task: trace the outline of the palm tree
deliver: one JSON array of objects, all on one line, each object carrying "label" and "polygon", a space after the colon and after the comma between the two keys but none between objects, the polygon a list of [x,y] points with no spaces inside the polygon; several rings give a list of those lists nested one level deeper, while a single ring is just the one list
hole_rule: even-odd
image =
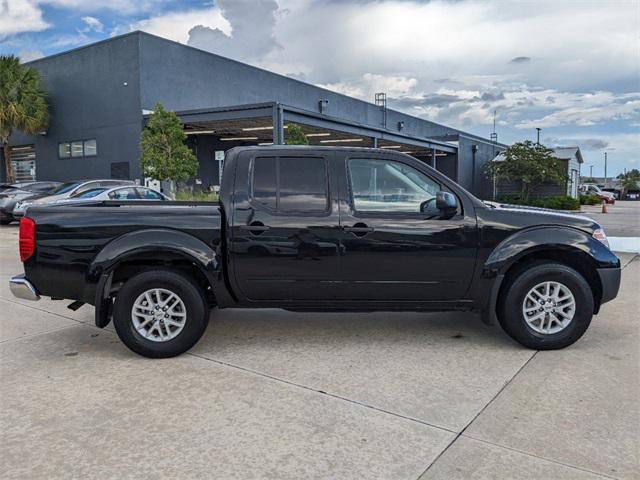
[{"label": "palm tree", "polygon": [[36,134],[46,130],[48,122],[48,107],[44,90],[40,87],[40,78],[38,72],[31,68],[21,65],[18,57],[11,55],[6,56],[2,55],[0,59],[0,141],[3,149],[7,181],[13,181],[13,173],[9,143],[9,139],[14,129],[19,130],[27,134]]}]

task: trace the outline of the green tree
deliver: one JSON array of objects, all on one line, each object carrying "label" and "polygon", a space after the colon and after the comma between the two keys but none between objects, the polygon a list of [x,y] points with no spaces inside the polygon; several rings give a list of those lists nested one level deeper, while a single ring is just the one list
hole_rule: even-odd
[{"label": "green tree", "polygon": [[539,186],[546,183],[553,183],[561,185],[567,181],[567,177],[564,164],[553,156],[553,150],[527,140],[513,144],[504,151],[504,160],[488,162],[486,168],[489,174],[494,176],[499,181],[507,181],[516,183],[520,185],[520,197],[524,202],[528,202],[532,193]]},{"label": "green tree", "polygon": [[185,143],[186,136],[180,121],[175,113],[164,109],[161,104],[157,103],[154,108],[154,112],[149,118],[148,124],[141,134],[141,164],[143,175],[156,180],[184,181],[195,176],[198,170],[198,161],[196,157]]},{"label": "green tree", "polygon": [[616,178],[621,179],[625,178],[625,177],[629,176],[637,178],[640,178],[640,172],[637,168],[633,168],[635,169],[632,169],[627,172],[619,174]]},{"label": "green tree", "polygon": [[628,172],[624,174],[619,175],[618,177],[620,180],[620,186],[622,190],[622,198],[629,190],[633,190],[637,189],[640,184],[640,171],[637,169],[633,169]]},{"label": "green tree", "polygon": [[9,182],[14,180],[9,143],[13,130],[18,130],[28,134],[35,134],[45,131],[48,125],[48,107],[45,93],[41,86],[39,74],[36,70],[20,64],[19,58],[12,55],[4,56],[3,54],[0,58],[0,141],[2,145],[4,156],[6,178]]},{"label": "green tree", "polygon": [[285,140],[285,145],[308,145],[309,143],[308,139],[304,133],[299,125],[290,122],[287,126],[287,137]]}]

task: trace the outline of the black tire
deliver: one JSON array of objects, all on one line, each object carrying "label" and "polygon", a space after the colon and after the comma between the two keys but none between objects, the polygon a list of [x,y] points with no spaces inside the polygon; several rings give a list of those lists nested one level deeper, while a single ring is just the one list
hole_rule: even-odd
[{"label": "black tire", "polygon": [[[116,298],[113,313],[113,320],[116,331],[122,342],[132,351],[146,357],[153,358],[166,358],[180,355],[194,346],[202,336],[208,324],[209,310],[202,291],[194,281],[184,274],[171,270],[155,269],[143,272],[129,279],[120,290]],[[174,338],[164,341],[154,341],[146,338],[136,330],[132,320],[132,308],[137,298],[146,291],[157,288],[170,291],[181,299],[186,309],[186,317],[183,328]]]},{"label": "black tire", "polygon": [[3,218],[5,219],[0,219],[0,225],[8,225],[13,222],[13,219]]},{"label": "black tire", "polygon": [[[550,350],[564,348],[576,342],[586,331],[591,321],[594,310],[594,302],[592,290],[583,276],[575,270],[565,265],[557,263],[531,263],[520,268],[516,273],[505,278],[505,288],[501,294],[497,312],[500,324],[507,334],[522,345],[529,348],[539,350]],[[574,316],[565,328],[559,332],[550,334],[537,332],[526,322],[523,311],[523,304],[525,297],[532,288],[541,283],[548,281],[559,282],[569,289],[575,300],[575,309]]]}]

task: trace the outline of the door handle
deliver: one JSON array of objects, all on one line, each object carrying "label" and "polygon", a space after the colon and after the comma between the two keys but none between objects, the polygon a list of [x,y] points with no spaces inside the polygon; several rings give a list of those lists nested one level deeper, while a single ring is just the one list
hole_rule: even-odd
[{"label": "door handle", "polygon": [[343,231],[352,233],[356,236],[361,237],[365,235],[374,231],[374,227],[370,227],[363,223],[359,222],[350,227],[344,226]]},{"label": "door handle", "polygon": [[261,222],[257,221],[255,221],[248,225],[241,225],[239,228],[242,230],[248,231],[254,235],[258,235],[265,231],[269,230],[270,228],[271,227],[265,225]]}]

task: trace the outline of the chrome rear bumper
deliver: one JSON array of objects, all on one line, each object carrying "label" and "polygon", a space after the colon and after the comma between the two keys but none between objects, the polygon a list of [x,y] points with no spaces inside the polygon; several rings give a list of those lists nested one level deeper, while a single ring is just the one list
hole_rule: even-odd
[{"label": "chrome rear bumper", "polygon": [[13,295],[18,298],[34,301],[40,300],[40,296],[34,286],[25,278],[24,274],[12,277],[9,282],[10,290]]}]

